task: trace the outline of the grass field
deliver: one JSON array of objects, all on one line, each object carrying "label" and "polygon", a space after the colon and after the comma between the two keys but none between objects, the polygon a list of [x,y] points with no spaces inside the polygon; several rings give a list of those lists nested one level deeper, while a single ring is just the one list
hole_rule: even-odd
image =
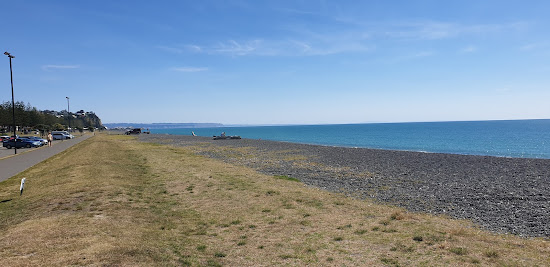
[{"label": "grass field", "polygon": [[[33,265],[52,266],[83,265],[106,266],[268,266],[279,265],[304,266],[550,266],[550,246],[547,239],[526,239],[509,235],[497,235],[480,230],[469,222],[408,212],[398,208],[353,199],[305,186],[293,177],[264,175],[247,168],[233,165],[195,155],[190,150],[139,142],[130,136],[97,135],[0,184],[0,266],[22,266]],[[19,183],[22,177],[28,178],[23,196],[19,196]]]}]

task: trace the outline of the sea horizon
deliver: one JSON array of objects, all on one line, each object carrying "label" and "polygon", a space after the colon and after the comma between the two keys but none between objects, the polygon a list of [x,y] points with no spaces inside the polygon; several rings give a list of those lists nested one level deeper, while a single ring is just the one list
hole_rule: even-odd
[{"label": "sea horizon", "polygon": [[534,119],[532,120],[511,120],[423,122],[387,123],[306,125],[264,126],[222,126],[218,127],[150,128],[149,132],[159,134],[192,135],[210,137],[218,135],[224,132],[228,135],[234,135],[246,138],[330,146],[351,147],[422,152],[490,156],[520,158],[541,158],[550,159],[550,136],[546,133],[550,132],[550,119]]},{"label": "sea horizon", "polygon": [[[459,120],[413,121],[375,121],[361,122],[339,123],[280,123],[272,124],[268,123],[248,124],[236,124],[228,123],[228,124],[213,122],[153,122],[149,123],[137,122],[134,123],[130,122],[117,122],[103,123],[104,126],[121,126],[119,128],[135,126],[142,126],[146,125],[152,127],[147,127],[153,129],[156,127],[167,125],[171,126],[186,125],[192,124],[193,125],[220,125],[218,127],[259,127],[282,126],[318,126],[341,125],[352,125],[375,124],[396,124],[419,123],[436,123],[459,122],[481,122],[504,121],[539,121],[550,120],[550,118],[546,118],[544,119],[490,119],[468,120]],[[184,127],[177,127],[180,128],[195,128],[195,126],[186,126]],[[139,129],[144,127],[135,127]],[[107,127],[110,128],[116,128],[118,127]]]}]

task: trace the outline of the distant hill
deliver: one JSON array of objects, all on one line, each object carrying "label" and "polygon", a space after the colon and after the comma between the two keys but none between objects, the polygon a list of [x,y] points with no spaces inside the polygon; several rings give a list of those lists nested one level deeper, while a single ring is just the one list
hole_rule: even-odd
[{"label": "distant hill", "polygon": [[153,123],[149,124],[143,123],[106,123],[102,124],[110,129],[117,128],[137,128],[160,129],[183,128],[205,128],[218,127],[222,127],[225,125],[218,123]]}]

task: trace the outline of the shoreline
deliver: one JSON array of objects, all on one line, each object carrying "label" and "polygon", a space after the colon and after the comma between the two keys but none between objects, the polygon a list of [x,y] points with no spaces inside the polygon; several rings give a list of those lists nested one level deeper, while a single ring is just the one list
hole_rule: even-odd
[{"label": "shoreline", "polygon": [[544,133],[550,131],[550,120],[523,120],[507,121],[468,121],[446,122],[432,122],[377,124],[304,125],[297,125],[265,127],[226,127],[190,129],[186,128],[160,129],[152,130],[156,134],[191,135],[191,131],[195,131],[198,136],[209,137],[225,132],[252,139],[278,141],[327,146],[348,147],[434,153],[522,158],[537,158],[550,159],[550,140]]},{"label": "shoreline", "polygon": [[139,140],[149,142],[191,147],[198,154],[253,168],[261,172],[273,175],[284,175],[298,179],[307,185],[360,198],[369,198],[384,203],[403,207],[411,211],[435,214],[443,214],[460,219],[469,219],[490,231],[501,233],[509,233],[526,237],[550,237],[550,217],[548,213],[550,198],[550,159],[520,158],[436,153],[315,145],[252,139],[230,140],[211,140],[211,138],[160,134],[140,135]]},{"label": "shoreline", "polygon": [[[375,150],[406,152],[426,153],[431,154],[441,154],[458,155],[469,156],[492,157],[500,158],[523,159],[543,159],[550,160],[550,156],[545,156],[543,155],[539,157],[533,156],[518,157],[512,156],[500,155],[486,154],[482,154],[451,152],[432,151],[408,149],[382,148],[362,146],[345,145],[331,144],[311,143],[305,142],[297,142],[280,140],[260,139],[246,138],[242,138],[245,139],[263,141],[267,141],[276,142],[296,144],[318,146],[340,148],[353,148]],[[154,135],[167,136],[191,136],[186,134],[160,133],[150,133]],[[209,136],[198,135],[194,137],[207,138],[212,138]]]},{"label": "shoreline", "polygon": [[[460,153],[438,152],[425,151],[400,149],[391,149],[379,148],[365,147],[355,146],[335,145],[322,144],[308,143],[304,143],[288,141],[284,141],[263,139],[254,139],[242,138],[245,139],[252,140],[265,141],[285,143],[303,145],[318,146],[336,148],[364,149],[373,150],[389,151],[400,152],[411,152],[415,153],[438,154],[451,155],[468,156],[491,157],[499,158],[514,159],[537,159],[550,160],[550,158],[546,158],[542,157],[539,158],[535,157],[518,157],[508,156],[488,155],[470,154]],[[156,134],[158,135],[179,136],[181,135],[175,134]],[[209,138],[211,137],[195,136],[198,137]],[[185,134],[180,136],[186,136]]]}]

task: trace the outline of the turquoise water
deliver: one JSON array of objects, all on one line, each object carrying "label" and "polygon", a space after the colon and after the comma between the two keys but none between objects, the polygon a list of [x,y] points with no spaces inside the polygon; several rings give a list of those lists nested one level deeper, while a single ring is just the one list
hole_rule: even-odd
[{"label": "turquoise water", "polygon": [[239,135],[244,138],[282,141],[299,143],[349,147],[359,147],[383,149],[415,151],[475,155],[485,155],[505,157],[534,158],[550,158],[550,120],[516,120],[514,121],[489,121],[455,122],[392,123],[362,124],[328,125],[276,126],[194,128],[158,129],[151,129],[151,133],[159,133],[181,135],[191,135],[191,130],[200,136],[213,136],[225,132],[229,135]]}]

